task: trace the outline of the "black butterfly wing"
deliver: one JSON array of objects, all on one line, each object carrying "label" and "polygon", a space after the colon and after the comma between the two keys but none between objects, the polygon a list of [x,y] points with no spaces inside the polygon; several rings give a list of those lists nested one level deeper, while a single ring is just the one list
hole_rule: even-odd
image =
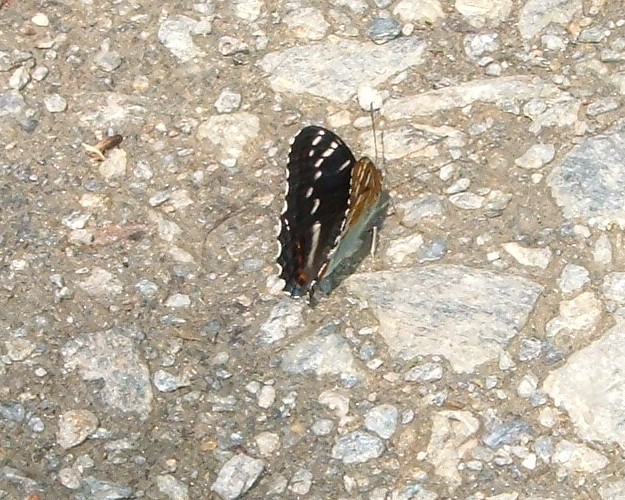
[{"label": "black butterfly wing", "polygon": [[334,133],[321,127],[309,126],[301,130],[294,139],[288,158],[286,203],[280,218],[281,225],[279,235],[280,251],[277,261],[281,268],[280,277],[286,281],[285,290],[293,296],[300,296],[309,291],[327,264],[328,255],[334,246],[345,223],[350,200],[350,186],[352,170],[356,160],[347,145]]}]

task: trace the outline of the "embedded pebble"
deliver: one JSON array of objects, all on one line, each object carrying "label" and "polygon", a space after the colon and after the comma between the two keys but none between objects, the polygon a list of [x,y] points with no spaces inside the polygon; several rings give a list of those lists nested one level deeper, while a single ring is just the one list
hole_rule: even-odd
[{"label": "embedded pebble", "polygon": [[193,36],[210,34],[212,30],[211,23],[207,20],[197,21],[186,16],[181,15],[177,15],[164,20],[160,26],[157,35],[159,41],[181,62],[187,62],[196,57],[203,56],[204,52],[195,45]]},{"label": "embedded pebble", "polygon": [[585,267],[569,263],[563,269],[558,279],[558,285],[564,294],[568,295],[581,289],[590,282],[590,273]]},{"label": "embedded pebble", "polygon": [[320,40],[325,36],[326,32],[330,26],[323,16],[322,12],[318,9],[310,7],[300,8],[293,10],[284,16],[283,20],[287,25],[292,34],[299,38],[307,39],[312,41],[316,40]]},{"label": "embedded pebble", "polygon": [[526,169],[537,169],[541,168],[550,162],[555,157],[555,149],[553,145],[549,144],[535,144],[528,149],[523,155],[515,160],[515,164],[521,168]]},{"label": "embedded pebble", "polygon": [[172,392],[182,387],[186,387],[190,385],[190,383],[187,377],[180,377],[171,374],[163,370],[157,370],[153,376],[153,382],[155,387],[161,392]]},{"label": "embedded pebble", "polygon": [[612,262],[612,245],[607,235],[602,233],[596,240],[593,252],[593,258],[595,263],[606,266]]},{"label": "embedded pebble", "polygon": [[305,469],[301,468],[298,469],[289,482],[288,489],[297,495],[304,495],[308,494],[312,486],[313,480],[313,474],[309,471]]},{"label": "embedded pebble", "polygon": [[31,18],[31,22],[35,25],[41,27],[45,27],[49,26],[49,19],[47,15],[43,13],[37,13]]},{"label": "embedded pebble", "polygon": [[280,443],[280,437],[275,433],[265,431],[260,433],[256,435],[254,439],[258,447],[259,451],[262,456],[268,456],[272,455],[275,451],[279,449]]},{"label": "embedded pebble", "polygon": [[59,113],[65,111],[67,108],[67,100],[58,94],[52,94],[44,97],[44,103],[47,110],[51,113]]},{"label": "embedded pebble", "polygon": [[549,248],[533,248],[525,247],[515,242],[510,242],[503,245],[504,250],[514,258],[521,265],[546,269],[549,265],[551,261],[553,253]]},{"label": "embedded pebble", "polygon": [[374,407],[368,411],[365,417],[364,424],[365,428],[370,431],[373,432],[383,439],[390,439],[396,431],[398,420],[399,411],[395,406],[387,404]]},{"label": "embedded pebble", "polygon": [[96,430],[98,423],[98,419],[96,415],[90,411],[86,410],[71,410],[61,414],[59,418],[57,436],[57,441],[60,446],[65,449],[69,449],[82,443]]},{"label": "embedded pebble", "polygon": [[110,181],[124,177],[125,177],[127,170],[127,153],[122,149],[116,148],[108,152],[108,155],[104,161],[102,161],[98,169],[99,172],[105,180]]},{"label": "embedded pebble", "polygon": [[367,31],[369,38],[378,44],[382,44],[394,39],[401,33],[401,23],[394,19],[390,18],[374,18],[369,24]]},{"label": "embedded pebble", "polygon": [[260,390],[257,403],[260,408],[266,408],[264,409],[270,408],[273,404],[275,400],[276,396],[276,392],[274,387],[270,385],[264,385]]},{"label": "embedded pebble", "polygon": [[84,290],[88,295],[105,298],[121,294],[123,290],[123,284],[110,272],[100,268],[95,268],[87,279],[79,283],[80,288]]},{"label": "embedded pebble", "polygon": [[225,89],[227,90],[222,91],[215,103],[216,110],[220,113],[231,113],[239,109],[241,104],[241,94]]},{"label": "embedded pebble", "polygon": [[441,216],[444,212],[444,206],[440,197],[433,195],[425,195],[425,196],[415,199],[403,202],[397,205],[398,210],[402,213],[401,224],[407,228],[411,228],[417,225],[422,219],[427,218]]},{"label": "embedded pebble", "polygon": [[18,338],[5,341],[6,354],[12,361],[17,362],[26,360],[34,351],[36,347],[34,343],[25,338]]},{"label": "embedded pebble", "polygon": [[16,90],[21,90],[31,81],[31,76],[27,68],[21,67],[14,71],[9,80],[9,87]]},{"label": "embedded pebble", "polygon": [[262,460],[256,459],[242,453],[235,455],[222,466],[215,481],[211,487],[211,490],[218,494],[223,500],[234,500],[244,494],[251,488],[261,475],[265,468],[265,464]]},{"label": "embedded pebble", "polygon": [[445,16],[442,6],[438,0],[400,0],[393,10],[393,14],[399,17],[402,22],[420,22],[430,24],[434,24]]},{"label": "embedded pebble", "polygon": [[345,464],[363,463],[381,456],[385,448],[383,441],[379,438],[369,433],[362,431],[355,431],[339,438],[332,449],[332,458],[340,460]]},{"label": "embedded pebble", "polygon": [[409,256],[418,252],[424,243],[423,235],[416,233],[418,234],[409,235],[401,238],[397,238],[392,241],[386,251],[386,256],[395,264],[400,264]]},{"label": "embedded pebble", "polygon": [[482,207],[484,203],[484,197],[478,195],[474,193],[466,192],[460,192],[462,193],[453,194],[449,197],[449,201],[455,206],[461,209],[468,210],[476,210]]},{"label": "embedded pebble", "polygon": [[165,301],[164,306],[172,308],[185,308],[191,306],[191,298],[186,294],[176,293],[169,296]]},{"label": "embedded pebble", "polygon": [[168,474],[156,475],[156,484],[160,492],[166,497],[171,500],[185,500],[189,498],[189,486],[184,483],[172,475]]},{"label": "embedded pebble", "polygon": [[440,380],[443,375],[443,367],[438,363],[424,363],[424,364],[416,366],[409,370],[404,376],[404,381],[415,382],[419,381],[424,382]]}]

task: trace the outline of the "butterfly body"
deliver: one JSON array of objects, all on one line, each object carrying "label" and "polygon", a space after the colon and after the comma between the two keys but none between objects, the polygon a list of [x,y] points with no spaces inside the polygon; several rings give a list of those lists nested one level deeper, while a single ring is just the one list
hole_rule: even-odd
[{"label": "butterfly body", "polygon": [[284,209],[280,217],[280,229],[279,238],[280,250],[277,261],[280,267],[280,277],[286,281],[284,290],[296,298],[312,291],[315,283],[331,273],[340,262],[351,255],[360,242],[360,237],[377,211],[382,191],[382,174],[367,157],[356,160],[350,149],[336,134],[322,127],[310,126],[301,130],[293,140],[287,164],[287,185]]}]

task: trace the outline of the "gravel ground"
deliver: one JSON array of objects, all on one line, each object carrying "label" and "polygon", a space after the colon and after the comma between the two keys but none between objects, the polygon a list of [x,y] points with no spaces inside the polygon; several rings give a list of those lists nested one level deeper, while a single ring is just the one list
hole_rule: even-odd
[{"label": "gravel ground", "polygon": [[[625,498],[625,286],[623,229],[625,225],[625,14],[620,0],[340,0],[325,3],[240,0],[187,3],[0,0],[0,400],[0,498],[93,499],[135,498],[488,499]],[[358,155],[375,156],[369,106],[375,105],[378,154],[390,203],[380,226],[378,252],[369,257],[367,246],[321,286],[316,307],[283,295],[276,274],[276,221],[282,206],[288,141],[303,125],[320,124],[337,131]]]}]

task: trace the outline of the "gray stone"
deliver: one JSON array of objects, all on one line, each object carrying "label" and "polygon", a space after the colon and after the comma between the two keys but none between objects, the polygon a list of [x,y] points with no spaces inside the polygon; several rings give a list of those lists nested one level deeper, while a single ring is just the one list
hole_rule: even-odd
[{"label": "gray stone", "polygon": [[260,128],[260,122],[258,116],[245,112],[239,112],[230,114],[212,116],[206,121],[200,124],[197,131],[197,138],[201,141],[208,140],[214,147],[218,155],[218,158],[223,160],[236,159],[242,154],[247,144],[258,136]]},{"label": "gray stone", "polygon": [[156,484],[160,492],[169,500],[185,500],[189,498],[189,487],[181,481],[172,475],[166,474],[156,476]]},{"label": "gray stone", "polygon": [[398,37],[401,32],[401,23],[392,18],[375,18],[368,24],[367,33],[371,40],[378,44],[383,44]]},{"label": "gray stone", "polygon": [[281,367],[285,372],[293,374],[304,373],[313,373],[319,376],[334,374],[340,374],[345,377],[352,377],[358,374],[352,352],[348,343],[341,335],[337,334],[335,325],[331,324],[316,331],[314,335],[300,341],[291,347],[285,349],[282,358]]},{"label": "gray stone", "polygon": [[288,489],[297,495],[304,495],[308,494],[312,486],[313,482],[313,475],[310,471],[306,469],[300,468],[295,473],[289,482]]},{"label": "gray stone", "polygon": [[461,372],[471,372],[477,365],[492,359],[497,359],[502,351],[523,326],[542,290],[541,286],[524,278],[474,269],[462,266],[431,265],[422,268],[359,274],[351,276],[344,281],[350,292],[367,300],[380,324],[379,333],[386,343],[392,356],[400,359],[409,360],[421,355],[441,355],[448,359],[454,370]]},{"label": "gray stone", "polygon": [[363,463],[381,456],[385,449],[384,442],[379,438],[373,435],[363,431],[354,431],[338,439],[332,450],[332,458],[341,460],[345,464]]},{"label": "gray stone", "polygon": [[376,434],[383,439],[390,439],[396,431],[399,413],[397,407],[389,404],[384,404],[382,405],[376,406],[369,410],[365,416],[364,425],[366,429]]},{"label": "gray stone", "polygon": [[244,454],[236,454],[222,466],[215,481],[211,487],[211,490],[218,494],[223,500],[234,500],[240,497],[252,488],[261,475],[265,468],[265,463],[261,460],[252,458]]},{"label": "gray stone", "polygon": [[541,168],[550,162],[555,157],[555,149],[553,145],[549,144],[544,144],[536,144],[532,146],[520,157],[515,160],[515,164],[521,168],[526,169],[537,169]]},{"label": "gray stone", "polygon": [[625,446],[625,429],[622,424],[625,418],[625,382],[622,367],[622,360],[625,355],[625,310],[617,309],[613,316],[616,324],[598,339],[571,355],[563,366],[551,372],[547,377],[542,388],[549,394],[557,406],[567,411],[580,439],[607,444],[615,442],[621,446]]},{"label": "gray stone", "polygon": [[67,108],[67,101],[63,97],[58,94],[51,94],[51,95],[44,97],[44,103],[47,110],[51,113],[59,113],[65,111]]},{"label": "gray stone", "polygon": [[530,39],[537,35],[550,24],[566,24],[570,22],[574,16],[581,13],[583,8],[582,0],[529,0],[524,3],[521,9],[518,22],[518,28],[523,39]]},{"label": "gray stone", "polygon": [[68,449],[78,445],[85,441],[96,429],[98,425],[98,419],[95,414],[87,410],[71,410],[61,414],[59,419],[57,437],[58,444],[64,449]]},{"label": "gray stone", "polygon": [[558,284],[563,294],[568,295],[581,289],[590,282],[589,271],[582,266],[568,263],[563,269],[558,280]]},{"label": "gray stone", "polygon": [[412,22],[418,22],[430,24],[434,24],[445,16],[442,6],[438,0],[400,0],[393,10],[393,14],[399,17],[403,23]]},{"label": "gray stone", "polygon": [[607,228],[612,223],[618,224],[621,229],[625,228],[625,122],[621,122],[615,129],[607,133],[587,139],[571,149],[565,157],[552,170],[546,179],[553,196],[567,219],[581,219],[591,225]]},{"label": "gray stone", "polygon": [[[395,40],[381,46],[371,43],[359,43],[351,40],[333,39],[321,44],[299,46],[266,55],[259,63],[262,69],[269,74],[269,82],[274,92],[307,93],[336,102],[345,102],[353,97],[361,86],[368,85],[375,88],[399,72],[424,63],[425,43],[417,38],[411,37]],[[377,67],[375,72],[370,71],[370,67]],[[316,64],[309,64],[312,59]]]},{"label": "gray stone", "polygon": [[206,35],[211,33],[211,23],[207,20],[197,21],[186,16],[180,15],[176,15],[163,21],[160,26],[158,32],[158,40],[181,62],[187,62],[197,57],[204,55],[204,52],[197,47],[193,41],[192,35]]},{"label": "gray stone", "polygon": [[290,299],[286,299],[275,305],[266,321],[261,324],[259,342],[266,344],[270,344],[278,341],[285,337],[290,329],[294,329],[300,325],[302,321],[302,312],[304,305],[303,303],[294,301]]},{"label": "gray stone", "polygon": [[462,84],[403,97],[388,99],[382,110],[382,115],[391,120],[432,115],[455,108],[462,108],[478,101],[493,104],[504,111],[516,114],[521,113],[521,106],[529,101],[534,100],[542,105],[539,112],[531,115],[535,122],[529,128],[534,134],[549,123],[560,126],[569,126],[577,122],[577,115],[572,115],[581,105],[579,101],[553,84],[528,76],[505,76],[503,77],[469,81]]},{"label": "gray stone", "polygon": [[323,39],[327,31],[330,26],[323,16],[322,12],[318,9],[310,7],[305,7],[292,10],[285,15],[283,21],[288,25],[289,29],[296,37],[314,41]]},{"label": "gray stone", "polygon": [[81,480],[80,485],[83,498],[98,499],[103,499],[107,500],[112,499],[128,499],[133,497],[134,495],[132,488],[128,486],[124,486],[118,483],[98,479],[92,476],[88,476]]},{"label": "gray stone", "polygon": [[423,195],[415,199],[407,200],[397,204],[396,207],[401,215],[401,224],[406,227],[410,228],[414,227],[424,219],[432,218],[436,219],[444,214],[444,207],[441,196],[431,195]]},{"label": "gray stone", "polygon": [[157,370],[153,376],[153,382],[155,387],[161,392],[172,392],[180,388],[189,386],[190,382],[186,376],[180,377],[169,373],[163,370]]},{"label": "gray stone", "polygon": [[67,370],[79,370],[84,381],[103,380],[103,387],[98,391],[105,405],[123,412],[137,412],[141,418],[147,418],[151,409],[152,395],[148,368],[142,361],[133,342],[132,336],[142,335],[130,329],[115,329],[101,332],[77,335],[62,347],[61,352]]}]

